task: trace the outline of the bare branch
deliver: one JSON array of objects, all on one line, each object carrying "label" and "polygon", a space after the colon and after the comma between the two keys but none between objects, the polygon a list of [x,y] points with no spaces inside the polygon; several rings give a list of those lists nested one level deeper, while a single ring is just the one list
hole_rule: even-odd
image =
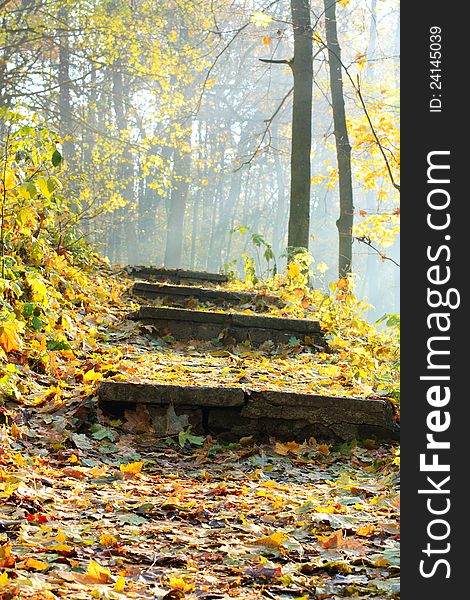
[{"label": "bare branch", "polygon": [[291,60],[283,59],[266,59],[260,58],[259,61],[264,63],[279,64],[286,64],[290,65],[291,64]]},{"label": "bare branch", "polygon": [[276,116],[278,115],[282,108],[284,104],[295,89],[292,87],[283,98],[278,106],[270,118],[264,121],[267,124],[261,138],[250,158],[243,162],[234,172],[236,172],[241,169],[246,165],[250,164],[259,152],[264,141],[269,131],[271,125]]},{"label": "bare branch", "polygon": [[382,260],[382,261],[389,260],[399,268],[400,268],[400,264],[397,262],[392,258],[386,255],[381,251],[377,248],[372,245],[370,238],[366,236],[360,237],[355,236],[354,239],[364,244],[370,248],[378,254]]}]

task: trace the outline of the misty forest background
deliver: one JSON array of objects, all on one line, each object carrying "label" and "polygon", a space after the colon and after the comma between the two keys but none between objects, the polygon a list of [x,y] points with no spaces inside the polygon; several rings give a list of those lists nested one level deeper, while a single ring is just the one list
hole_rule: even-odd
[{"label": "misty forest background", "polygon": [[[285,268],[290,199],[293,81],[291,64],[294,48],[292,11],[295,1],[221,0],[16,0],[0,2],[0,106],[21,111],[22,118],[39,128],[43,122],[56,133],[56,141],[65,160],[61,165],[64,194],[72,201],[71,217],[76,239],[86,239],[114,264],[144,264],[243,273],[246,262],[253,258],[259,277]],[[339,0],[336,4],[338,42],[341,54],[344,102],[351,153],[354,214],[352,269],[356,282],[356,294],[372,303],[369,319],[399,311],[398,189],[399,3],[395,0]],[[338,233],[336,222],[340,214],[338,172],[329,66],[332,56],[326,40],[323,0],[311,0],[310,7],[313,77],[309,251],[313,258],[313,284],[323,286],[338,279]],[[6,139],[5,122],[1,120],[0,138]]]}]

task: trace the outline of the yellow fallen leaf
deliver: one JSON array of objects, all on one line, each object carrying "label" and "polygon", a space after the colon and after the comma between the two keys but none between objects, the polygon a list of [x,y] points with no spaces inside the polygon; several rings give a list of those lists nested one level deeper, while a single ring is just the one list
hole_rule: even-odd
[{"label": "yellow fallen leaf", "polygon": [[14,567],[16,561],[15,557],[11,553],[11,544],[6,544],[0,547],[0,568],[9,568]]},{"label": "yellow fallen leaf", "polygon": [[10,428],[10,435],[16,439],[20,439],[21,438],[23,434],[21,430],[16,424],[17,423],[13,423]]},{"label": "yellow fallen leaf", "polygon": [[108,547],[116,546],[118,542],[116,538],[110,534],[109,533],[105,533],[100,536],[100,540],[99,540],[101,545]]},{"label": "yellow fallen leaf", "polygon": [[304,448],[304,445],[301,445],[294,441],[285,443],[277,442],[275,444],[275,452],[280,455],[285,456],[289,454],[293,454],[297,455],[301,453]]},{"label": "yellow fallen leaf", "polygon": [[87,574],[88,578],[98,583],[108,583],[111,577],[111,573],[109,569],[102,566],[97,562],[90,558],[90,562],[87,570]]},{"label": "yellow fallen leaf", "polygon": [[288,536],[283,532],[276,532],[268,536],[265,536],[257,540],[256,543],[258,545],[262,545],[268,548],[279,548],[283,542],[287,540]]},{"label": "yellow fallen leaf", "polygon": [[170,576],[169,579],[169,583],[170,587],[174,590],[186,591],[190,591],[194,589],[194,583],[192,582],[187,582],[181,577],[174,576]]},{"label": "yellow fallen leaf", "polygon": [[113,588],[114,590],[118,592],[122,592],[124,590],[125,586],[125,579],[123,576],[119,576]]},{"label": "yellow fallen leaf", "polygon": [[58,543],[62,543],[66,541],[67,539],[67,537],[65,533],[60,529],[59,529],[54,539]]},{"label": "yellow fallen leaf", "polygon": [[8,572],[4,571],[0,576],[0,587],[3,587],[8,584],[9,580]]},{"label": "yellow fallen leaf", "polygon": [[34,559],[35,558],[28,558],[25,564],[26,568],[38,571],[44,571],[50,567],[50,564],[46,562]]},{"label": "yellow fallen leaf", "polygon": [[133,463],[129,463],[125,465],[121,464],[120,467],[120,471],[126,474],[133,475],[140,473],[143,465],[143,462],[135,462]]},{"label": "yellow fallen leaf", "polygon": [[83,382],[86,383],[91,383],[95,382],[100,381],[103,379],[103,374],[100,372],[95,371],[94,369],[90,369],[85,373],[83,375]]},{"label": "yellow fallen leaf", "polygon": [[0,345],[6,353],[13,351],[19,350],[21,347],[21,341],[19,335],[20,331],[20,327],[17,322],[13,321],[5,321],[0,323]]},{"label": "yellow fallen leaf", "polygon": [[363,525],[359,526],[356,532],[357,535],[365,537],[368,537],[376,533],[377,529],[376,529],[375,525],[371,524],[367,525]]},{"label": "yellow fallen leaf", "polygon": [[73,547],[67,544],[63,543],[59,543],[51,547],[51,550],[56,551],[54,552],[70,553],[74,551]]}]

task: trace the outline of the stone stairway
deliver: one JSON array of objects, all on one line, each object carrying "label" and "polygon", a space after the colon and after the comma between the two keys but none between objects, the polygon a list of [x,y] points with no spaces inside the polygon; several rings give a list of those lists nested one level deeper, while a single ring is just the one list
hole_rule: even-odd
[{"label": "stone stairway", "polygon": [[[165,425],[172,415],[180,425],[191,425],[195,433],[223,435],[236,439],[245,436],[276,437],[280,439],[307,439],[312,436],[318,439],[341,440],[369,437],[387,440],[398,438],[398,427],[393,418],[393,407],[389,400],[330,396],[269,389],[269,382],[263,391],[244,384],[231,387],[220,385],[183,385],[154,382],[124,382],[106,381],[101,383],[98,394],[102,409],[112,415],[122,416],[126,410],[148,411],[158,436],[172,433],[171,428],[165,431]],[[201,272],[140,267],[133,267],[128,270],[136,277],[152,279],[135,283],[134,292],[138,297],[166,302],[169,306],[142,306],[132,317],[157,330],[160,337],[170,335],[177,340],[209,340],[230,345],[246,342],[255,350],[257,346],[269,341],[274,345],[305,343],[313,350],[328,351],[318,322],[307,319],[281,318],[221,310],[218,306],[235,307],[254,301],[256,294],[227,291],[219,287],[223,282],[222,275]],[[180,308],[189,301],[215,304],[216,310],[200,310]]]}]

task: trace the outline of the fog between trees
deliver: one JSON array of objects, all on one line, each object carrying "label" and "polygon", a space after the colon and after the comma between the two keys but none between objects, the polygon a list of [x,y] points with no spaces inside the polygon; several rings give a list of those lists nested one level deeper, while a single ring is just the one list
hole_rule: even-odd
[{"label": "fog between trees", "polygon": [[[278,271],[285,266],[290,204],[293,80],[291,61],[294,50],[292,10],[297,1],[125,0],[20,0],[0,2],[0,105],[25,110],[39,120],[44,120],[58,132],[68,171],[69,189],[83,234],[115,264],[154,264],[216,271],[226,269],[243,273],[243,253],[255,259],[260,276],[274,265],[263,260],[264,243],[272,246]],[[398,182],[399,4],[394,0],[341,0],[336,4],[337,40],[342,59],[334,72],[342,74],[342,93],[350,145],[354,217],[352,269],[357,279],[357,293],[376,305],[371,317],[398,311],[399,280],[398,221]],[[313,62],[311,137],[308,241],[315,286],[338,279],[338,233],[336,222],[340,215],[337,151],[338,122],[333,119],[330,67],[339,54],[325,28],[324,0],[296,0],[309,8]]]}]

